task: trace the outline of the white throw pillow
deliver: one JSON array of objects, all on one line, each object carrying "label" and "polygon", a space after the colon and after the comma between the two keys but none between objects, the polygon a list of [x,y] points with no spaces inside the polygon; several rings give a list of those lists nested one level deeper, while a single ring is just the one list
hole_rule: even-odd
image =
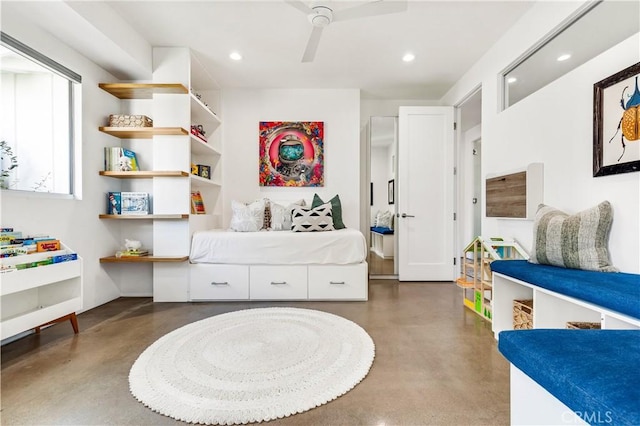
[{"label": "white throw pillow", "polygon": [[269,229],[275,231],[289,231],[292,227],[292,209],[295,207],[305,206],[306,202],[303,199],[290,203],[286,206],[270,201],[271,215],[271,225]]},{"label": "white throw pillow", "polygon": [[303,207],[295,206],[292,212],[292,218],[293,222],[292,229],[295,232],[331,231],[335,230],[332,215],[332,204],[328,202],[312,209],[308,209]]},{"label": "white throw pillow", "polygon": [[381,212],[378,216],[376,222],[376,226],[379,227],[383,227],[392,229],[393,227],[393,213],[388,211],[384,211],[386,212]]},{"label": "white throw pillow", "polygon": [[253,232],[258,231],[262,228],[264,221],[265,200],[258,200],[248,205],[234,200],[231,202],[232,212],[232,216],[230,226],[232,230],[240,232]]}]

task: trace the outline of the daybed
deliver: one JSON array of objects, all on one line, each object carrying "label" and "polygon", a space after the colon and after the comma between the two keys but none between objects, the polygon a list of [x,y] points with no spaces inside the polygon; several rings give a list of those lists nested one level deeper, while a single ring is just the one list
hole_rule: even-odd
[{"label": "daybed", "polygon": [[360,231],[346,227],[342,220],[342,206],[338,195],[325,203],[316,193],[310,207],[302,200],[280,203],[264,199],[248,204],[232,201],[232,216],[229,230],[200,231],[193,234],[190,255],[190,279],[189,300],[368,300],[368,270],[366,260],[367,253],[366,240]]}]

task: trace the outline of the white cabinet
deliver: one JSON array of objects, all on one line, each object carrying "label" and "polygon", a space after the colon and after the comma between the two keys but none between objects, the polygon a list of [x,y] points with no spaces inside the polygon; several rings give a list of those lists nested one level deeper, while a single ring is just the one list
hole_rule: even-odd
[{"label": "white cabinet", "polygon": [[303,300],[307,299],[307,266],[264,266],[250,266],[250,300]]},{"label": "white cabinet", "polygon": [[605,308],[539,287],[523,281],[495,272],[493,274],[492,329],[497,340],[500,331],[513,329],[513,300],[533,300],[533,328],[566,328],[566,322],[600,322],[602,329],[640,329],[640,320],[609,310]]},{"label": "white cabinet", "polygon": [[308,266],[309,300],[367,300],[367,284],[362,284],[367,282],[367,263],[360,263],[362,264],[337,266],[333,265],[312,265]]},{"label": "white cabinet", "polygon": [[[0,275],[1,284],[0,289],[1,307],[0,338],[4,339],[34,328],[62,317],[73,314],[82,309],[83,302],[82,271],[82,258],[77,260],[13,271]],[[43,260],[50,256],[73,253],[68,247],[63,245],[61,250],[2,259],[2,265],[12,265]]]},{"label": "white cabinet", "polygon": [[189,301],[206,300],[368,300],[368,277],[367,264],[364,262],[356,265],[235,265],[213,264],[189,264],[190,276]]},{"label": "white cabinet", "polygon": [[190,300],[245,300],[249,299],[249,266],[243,265],[212,265],[194,264],[190,266]]},{"label": "white cabinet", "polygon": [[389,259],[394,257],[394,247],[395,241],[394,234],[382,234],[371,230],[371,237],[372,251],[378,256],[384,259]]}]

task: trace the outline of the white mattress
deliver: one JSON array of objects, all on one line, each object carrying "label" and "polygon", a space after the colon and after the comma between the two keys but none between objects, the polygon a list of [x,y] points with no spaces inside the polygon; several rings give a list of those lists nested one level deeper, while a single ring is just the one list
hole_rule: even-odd
[{"label": "white mattress", "polygon": [[255,232],[238,232],[223,230],[212,230],[195,232],[192,239],[190,258],[191,263],[242,264],[272,264],[285,265],[308,264],[334,264],[338,265],[360,263],[366,259],[367,250],[365,237],[358,230],[346,228],[341,230],[320,232],[265,231]]}]

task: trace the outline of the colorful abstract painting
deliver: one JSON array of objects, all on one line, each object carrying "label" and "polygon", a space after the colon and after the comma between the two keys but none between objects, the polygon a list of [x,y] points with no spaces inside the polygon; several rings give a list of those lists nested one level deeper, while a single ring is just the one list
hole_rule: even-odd
[{"label": "colorful abstract painting", "polygon": [[274,186],[313,187],[324,186],[324,122],[260,122],[259,135],[260,152],[259,179],[260,186]]}]

